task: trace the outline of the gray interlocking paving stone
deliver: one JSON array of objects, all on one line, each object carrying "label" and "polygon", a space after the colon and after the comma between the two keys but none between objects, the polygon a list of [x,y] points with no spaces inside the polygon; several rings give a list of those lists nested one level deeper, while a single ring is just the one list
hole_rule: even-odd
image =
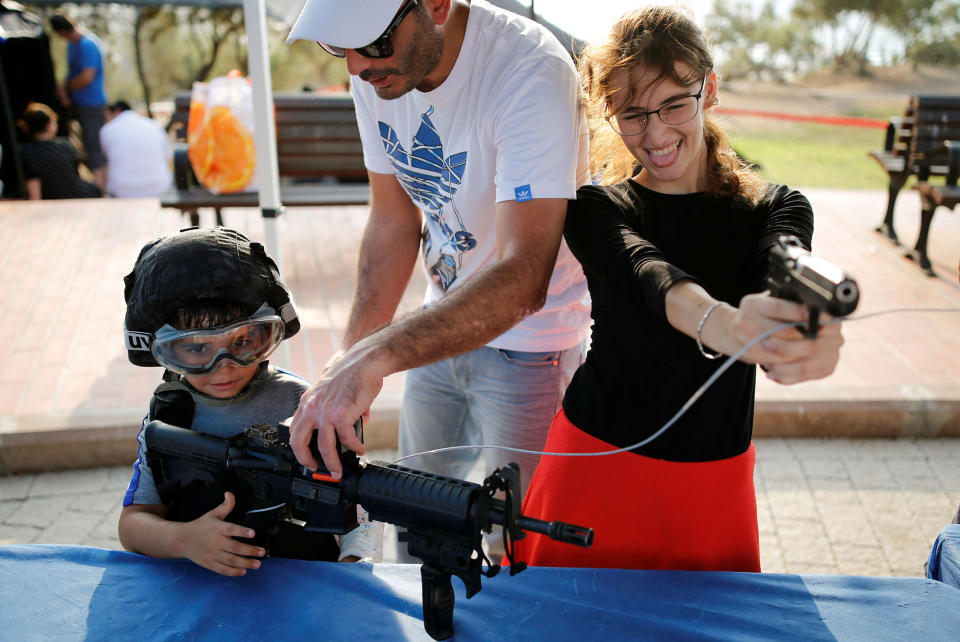
[{"label": "gray interlocking paving stone", "polygon": [[890,575],[892,570],[883,550],[879,545],[866,545],[832,544],[838,570],[842,573],[864,575]]},{"label": "gray interlocking paving stone", "polygon": [[925,558],[919,561],[919,565],[912,565],[902,568],[894,568],[891,572],[891,576],[898,577],[917,577],[924,578],[925,576],[923,565],[927,558]]},{"label": "gray interlocking paving stone", "polygon": [[855,487],[852,480],[848,479],[820,477],[811,477],[807,479],[808,486],[817,501],[823,496],[829,497],[835,494],[842,495],[842,494],[851,495],[855,493]]},{"label": "gray interlocking paving stone", "polygon": [[866,509],[869,520],[876,524],[901,524],[910,522],[913,515],[907,504],[896,490],[885,490],[869,489],[857,491],[861,505]]},{"label": "gray interlocking paving stone", "polygon": [[774,459],[791,459],[795,457],[793,452],[788,445],[786,440],[781,438],[762,438],[754,440],[755,449],[758,461],[766,461]]},{"label": "gray interlocking paving stone", "polygon": [[895,475],[894,478],[901,491],[924,491],[932,493],[943,491],[943,485],[939,478],[932,476],[920,477]]},{"label": "gray interlocking paving stone", "polygon": [[52,544],[77,544],[87,537],[101,519],[99,515],[78,511],[67,510],[61,513],[43,531],[35,540],[35,543]]},{"label": "gray interlocking paving stone", "polygon": [[20,506],[21,501],[17,500],[10,500],[8,501],[0,501],[0,524],[4,523],[6,519],[14,510]]},{"label": "gray interlocking paving stone", "polygon": [[6,545],[32,543],[34,539],[43,529],[25,525],[12,525],[0,524],[0,545]]},{"label": "gray interlocking paving stone", "polygon": [[791,459],[779,459],[777,460],[759,462],[758,466],[765,481],[766,482],[781,479],[804,479],[804,471],[802,466],[799,461]]},{"label": "gray interlocking paving stone", "polygon": [[115,490],[108,490],[91,493],[81,494],[74,497],[71,503],[71,508],[75,510],[80,510],[93,512],[104,514],[122,504],[123,494]]},{"label": "gray interlocking paving stone", "polygon": [[811,574],[834,575],[838,574],[838,570],[836,564],[819,564],[802,561],[788,561],[785,564],[785,572],[793,574]]},{"label": "gray interlocking paving stone", "polygon": [[805,462],[809,460],[816,461],[827,459],[838,459],[856,456],[856,453],[851,444],[849,439],[834,439],[790,438],[785,440],[788,447],[795,457]]},{"label": "gray interlocking paving stone", "polygon": [[42,473],[37,475],[36,481],[30,491],[30,497],[36,497],[62,495],[70,495],[100,491],[104,489],[109,476],[108,469],[99,468],[95,469]]},{"label": "gray interlocking paving stone", "polygon": [[851,440],[851,447],[853,452],[860,457],[868,459],[896,457],[911,457],[921,459],[925,456],[924,451],[914,440],[902,439],[865,439],[863,440]]},{"label": "gray interlocking paving stone", "polygon": [[758,530],[761,535],[775,535],[776,531],[776,525],[772,515],[769,510],[758,510]]},{"label": "gray interlocking paving stone", "polygon": [[12,526],[33,526],[45,528],[54,522],[58,515],[62,513],[69,505],[69,498],[64,496],[57,496],[53,497],[28,498],[6,518],[5,523]]},{"label": "gray interlocking paving stone", "polygon": [[835,518],[824,521],[823,525],[827,539],[832,546],[871,547],[879,547],[880,543],[874,532],[872,525],[868,522],[858,519],[847,520]]},{"label": "gray interlocking paving stone", "polygon": [[36,475],[21,475],[17,476],[0,476],[0,501],[4,500],[19,499],[26,499],[29,494],[31,486],[35,479]]},{"label": "gray interlocking paving stone", "polygon": [[916,447],[924,453],[928,457],[932,459],[941,459],[945,458],[960,459],[960,439],[926,439],[916,441]]},{"label": "gray interlocking paving stone", "polygon": [[899,492],[902,499],[915,515],[930,515],[945,514],[953,508],[955,509],[955,504],[952,495],[942,490],[924,492],[920,490],[911,489]]},{"label": "gray interlocking paving stone", "polygon": [[896,482],[893,476],[885,466],[878,460],[862,459],[864,460],[845,460],[845,467],[851,480],[857,488],[897,488]]},{"label": "gray interlocking paving stone", "polygon": [[929,464],[929,460],[925,457],[921,458],[910,458],[886,457],[883,461],[890,473],[896,477],[908,478],[911,477],[933,477],[933,471]]},{"label": "gray interlocking paving stone", "polygon": [[108,478],[105,485],[105,489],[115,489],[124,492],[128,486],[133,473],[133,468],[131,464],[126,466],[114,467],[108,469]]},{"label": "gray interlocking paving stone", "polygon": [[118,538],[118,522],[122,507],[118,505],[101,518],[97,525],[92,529],[91,535],[99,537],[109,537]]},{"label": "gray interlocking paving stone", "polygon": [[958,503],[960,503],[960,458],[945,458],[943,459],[934,459],[930,460],[930,467],[933,473],[941,482],[945,490],[955,494]]},{"label": "gray interlocking paving stone", "polygon": [[821,478],[847,480],[849,476],[844,464],[843,459],[801,459],[802,469],[808,478]]},{"label": "gray interlocking paving stone", "polygon": [[835,564],[832,550],[821,525],[815,522],[798,521],[778,524],[778,534],[784,559],[788,563],[804,562],[814,565],[831,565]]},{"label": "gray interlocking paving stone", "polygon": [[80,542],[80,545],[115,550],[124,550],[118,538],[100,537],[95,536],[93,537],[89,537]]},{"label": "gray interlocking paving stone", "polygon": [[918,541],[907,543],[902,543],[894,547],[884,547],[885,553],[895,574],[899,575],[901,570],[905,570],[917,574],[922,572],[923,564],[929,558],[932,542]]},{"label": "gray interlocking paving stone", "polygon": [[800,519],[808,521],[819,521],[820,516],[812,494],[806,490],[797,490],[793,491],[772,491],[768,493],[770,501],[771,511],[775,521],[778,525],[784,521]]}]

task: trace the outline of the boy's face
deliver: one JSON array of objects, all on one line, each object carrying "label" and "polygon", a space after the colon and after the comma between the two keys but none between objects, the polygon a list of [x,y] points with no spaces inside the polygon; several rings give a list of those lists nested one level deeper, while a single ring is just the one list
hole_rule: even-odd
[{"label": "boy's face", "polygon": [[229,364],[208,375],[186,375],[185,378],[193,388],[202,393],[217,399],[226,399],[238,395],[249,383],[257,372],[259,364],[247,366],[240,366]]}]

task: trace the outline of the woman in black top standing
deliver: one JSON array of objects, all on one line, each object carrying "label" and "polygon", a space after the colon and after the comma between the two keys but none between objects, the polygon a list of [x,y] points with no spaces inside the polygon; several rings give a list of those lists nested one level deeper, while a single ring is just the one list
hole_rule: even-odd
[{"label": "woman in black top standing", "polygon": [[27,188],[28,198],[32,200],[100,197],[103,193],[97,186],[82,179],[78,172],[77,152],[68,140],[56,136],[58,126],[57,115],[48,107],[40,103],[30,103],[17,124],[29,141],[21,146],[20,152]]},{"label": "woman in black top standing", "polygon": [[[768,253],[781,234],[796,235],[809,250],[814,221],[808,200],[796,190],[765,183],[739,159],[708,112],[718,97],[718,82],[706,37],[689,15],[674,7],[647,7],[621,17],[605,41],[587,48],[579,64],[592,126],[592,164],[603,185],[582,187],[568,209],[564,238],[585,269],[591,294],[594,320],[590,352],[572,380],[550,432],[547,452],[598,452],[635,444],[659,431],[721,364],[717,357],[734,354],[756,336],[784,322],[806,321],[805,307],[764,293]],[[542,457],[524,501],[523,514],[542,519],[562,519],[594,527],[597,536],[591,550],[553,544],[548,538],[532,535],[518,543],[519,554],[530,565],[760,571],[752,435],[756,363],[775,381],[786,384],[828,376],[835,369],[842,340],[838,324],[832,324],[811,341],[794,328],[783,330],[749,349],[666,433],[639,449],[603,457]]]}]

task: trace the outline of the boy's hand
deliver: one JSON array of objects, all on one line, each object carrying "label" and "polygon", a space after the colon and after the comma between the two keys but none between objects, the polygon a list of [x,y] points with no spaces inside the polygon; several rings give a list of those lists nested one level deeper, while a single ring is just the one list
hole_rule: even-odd
[{"label": "boy's hand", "polygon": [[204,515],[184,525],[183,555],[198,565],[220,574],[228,576],[244,576],[247,569],[256,569],[260,567],[260,560],[251,558],[261,557],[266,553],[262,548],[236,541],[232,537],[249,538],[254,536],[254,530],[224,520],[234,507],[235,499],[232,493],[226,491],[223,503]]}]

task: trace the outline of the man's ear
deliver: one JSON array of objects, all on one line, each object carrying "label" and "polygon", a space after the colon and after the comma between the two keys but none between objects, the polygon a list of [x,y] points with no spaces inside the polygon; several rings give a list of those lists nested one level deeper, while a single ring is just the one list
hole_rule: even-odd
[{"label": "man's ear", "polygon": [[449,18],[452,11],[452,4],[453,0],[423,0],[426,7],[431,14],[436,25],[441,26],[445,24]]}]

